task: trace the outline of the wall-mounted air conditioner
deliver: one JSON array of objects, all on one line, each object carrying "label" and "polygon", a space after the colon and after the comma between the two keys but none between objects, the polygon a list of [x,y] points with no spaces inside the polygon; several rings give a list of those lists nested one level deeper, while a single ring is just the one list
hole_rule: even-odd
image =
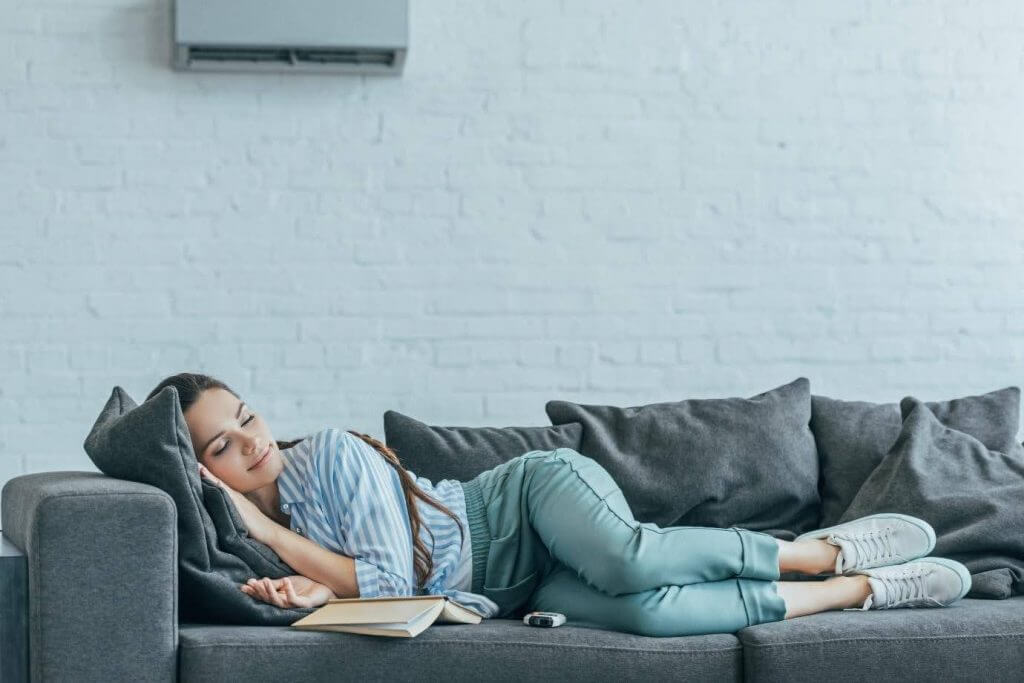
[{"label": "wall-mounted air conditioner", "polygon": [[173,67],[178,70],[225,71],[319,72],[397,75],[402,72],[408,47],[408,0],[175,0],[173,23]]}]

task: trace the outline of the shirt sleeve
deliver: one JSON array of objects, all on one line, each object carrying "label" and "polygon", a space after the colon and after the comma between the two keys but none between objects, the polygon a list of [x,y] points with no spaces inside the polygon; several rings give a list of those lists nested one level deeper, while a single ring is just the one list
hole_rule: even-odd
[{"label": "shirt sleeve", "polygon": [[440,594],[446,595],[452,600],[460,604],[478,612],[486,618],[490,618],[494,616],[498,613],[499,609],[498,605],[485,596],[473,593],[449,588],[440,591]]},{"label": "shirt sleeve", "polygon": [[407,509],[398,474],[377,450],[357,437],[339,429],[332,429],[333,447],[323,449],[328,457],[321,463],[321,475],[331,486],[335,493],[329,514],[344,541],[344,552],[354,558],[359,597],[396,596],[414,595],[413,550]]}]

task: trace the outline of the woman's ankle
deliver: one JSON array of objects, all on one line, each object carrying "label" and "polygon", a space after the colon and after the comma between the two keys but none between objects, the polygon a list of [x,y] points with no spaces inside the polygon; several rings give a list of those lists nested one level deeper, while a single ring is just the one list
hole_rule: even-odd
[{"label": "woman's ankle", "polygon": [[821,539],[814,539],[794,542],[777,539],[779,547],[779,565],[780,573],[791,572],[813,575],[834,571],[839,548]]},{"label": "woman's ankle", "polygon": [[862,607],[864,603],[872,593],[872,589],[868,580],[868,575],[859,575],[841,576],[830,577],[829,581],[834,581],[842,586],[838,589],[840,598],[837,609],[854,608]]}]

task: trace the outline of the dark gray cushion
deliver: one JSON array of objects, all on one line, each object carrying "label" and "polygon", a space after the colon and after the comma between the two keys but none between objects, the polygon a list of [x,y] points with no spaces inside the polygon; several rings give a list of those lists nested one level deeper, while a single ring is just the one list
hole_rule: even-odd
[{"label": "dark gray cushion", "polygon": [[972,573],[971,597],[1002,598],[1024,593],[1024,448],[1014,442],[1009,452],[993,451],[969,434],[944,426],[924,403],[909,395],[901,401],[902,428],[893,447],[867,479],[841,518],[841,522],[880,512],[896,512],[922,518],[934,527],[937,541],[931,555],[950,558],[963,563]]},{"label": "dark gray cushion", "polygon": [[232,681],[358,681],[474,683],[508,683],[572,681],[620,683],[624,681],[692,683],[743,681],[742,652],[736,636],[732,633],[674,637],[651,637],[577,626],[569,622],[555,629],[526,626],[521,619],[493,618],[474,625],[434,624],[413,639],[364,636],[359,634],[308,631],[286,628],[228,628],[183,624],[180,631],[179,680],[194,683]]},{"label": "dark gray cushion", "polygon": [[742,629],[736,633],[743,646],[745,681],[752,683],[861,683],[865,681],[915,683],[951,682],[1018,683],[1024,668],[1024,596],[1000,602],[965,598],[948,607],[857,611],[832,610],[782,621],[759,624]]},{"label": "dark gray cushion", "polygon": [[[817,527],[822,528],[835,525],[864,482],[894,444],[902,426],[899,404],[895,403],[880,404],[862,401],[846,401],[812,394],[811,428],[817,443],[821,476],[819,487],[821,502],[821,515]],[[1020,388],[1011,386],[985,394],[935,402],[925,402],[940,421],[949,427],[972,435],[993,450],[1008,452],[1016,442],[1019,425]]]},{"label": "dark gray cushion", "polygon": [[582,428],[578,423],[557,426],[489,427],[432,426],[393,410],[384,412],[385,437],[387,446],[395,451],[403,466],[418,476],[422,476],[435,483],[443,478],[468,481],[481,472],[490,469],[526,452],[534,450],[551,450],[562,447],[579,450]]},{"label": "dark gray cushion", "polygon": [[637,520],[664,525],[729,527],[736,526],[769,533],[786,539],[814,528],[818,517],[818,463],[813,436],[808,425],[811,411],[809,379],[801,377],[790,383],[749,398],[691,399],[632,407],[586,405],[557,400],[547,402],[546,411],[553,424],[580,422],[583,427],[581,452],[602,464],[619,484]]},{"label": "dark gray cushion", "polygon": [[188,428],[180,408],[175,387],[169,386],[139,406],[120,386],[116,386],[83,444],[86,452],[98,469],[107,476],[148,484],[164,490],[173,498],[177,510],[180,620],[193,622],[274,625],[291,624],[314,609],[282,609],[246,595],[238,587],[249,578],[265,576],[275,578],[298,573],[282,561],[271,548],[249,537],[243,522],[229,497],[221,488],[200,478]]}]

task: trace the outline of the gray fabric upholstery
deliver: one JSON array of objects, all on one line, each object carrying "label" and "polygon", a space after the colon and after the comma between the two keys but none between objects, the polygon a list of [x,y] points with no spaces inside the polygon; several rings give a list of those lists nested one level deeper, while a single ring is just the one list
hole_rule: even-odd
[{"label": "gray fabric upholstery", "polygon": [[[864,482],[894,444],[902,426],[899,404],[841,400],[812,394],[811,428],[816,440],[820,464],[821,515],[817,529],[835,525]],[[1016,442],[1019,425],[1020,388],[1012,386],[984,394],[936,402],[925,402],[928,407],[944,425],[969,434],[980,440],[988,449],[1008,452]]]},{"label": "gray fabric upholstery", "polygon": [[307,632],[280,627],[270,628],[181,625],[181,679],[191,683],[233,681],[446,681],[523,683],[527,681],[739,681],[743,679],[741,649],[735,634],[656,638],[566,625],[553,629],[529,627],[517,619],[487,619],[477,625],[434,625],[413,639],[394,639],[343,633]]},{"label": "gray fabric upholstery", "polygon": [[681,525],[724,527],[737,526],[790,539],[815,527],[818,517],[818,463],[814,439],[809,427],[811,411],[809,379],[801,377],[792,382],[749,398],[691,399],[632,407],[586,405],[557,400],[547,402],[546,411],[553,424],[579,422],[584,426],[580,452],[600,462],[618,482],[637,520],[662,525]]},{"label": "gray fabric upholstery", "polygon": [[829,611],[783,621],[751,626],[736,632],[743,646],[745,681],[770,683],[838,683],[871,681],[932,682],[1019,682],[1024,668],[1024,596],[1002,601],[962,599],[950,607],[859,611]]},{"label": "gray fabric upholstery", "polygon": [[1008,598],[1011,594],[1024,594],[1024,448],[1013,442],[1009,454],[991,450],[971,435],[944,426],[926,404],[911,395],[901,401],[902,428],[893,447],[867,479],[841,518],[841,522],[880,512],[895,512],[916,516],[929,522],[936,531],[936,545],[931,555],[950,558],[963,563],[972,572],[972,587],[968,597]]},{"label": "gray fabric upholstery", "polygon": [[182,620],[214,623],[261,624],[291,624],[314,609],[283,609],[248,596],[238,587],[250,577],[279,577],[298,573],[282,561],[271,548],[249,537],[241,518],[225,492],[219,487],[200,478],[188,428],[178,402],[176,387],[168,386],[140,406],[120,387],[116,385],[84,442],[85,451],[100,471],[111,477],[143,483],[164,490],[174,502],[177,514]]},{"label": "gray fabric upholstery", "polygon": [[387,446],[395,451],[404,467],[434,482],[444,479],[468,481],[480,473],[497,466],[528,451],[562,448],[579,449],[582,429],[578,423],[550,426],[508,427],[478,427],[432,426],[393,410],[384,412],[385,439]]},{"label": "gray fabric upholstery", "polygon": [[177,542],[175,505],[165,492],[147,485],[111,478],[95,472],[42,472],[15,477],[2,486],[2,533],[27,556],[29,605],[29,673],[32,681],[175,681],[178,640]]}]

